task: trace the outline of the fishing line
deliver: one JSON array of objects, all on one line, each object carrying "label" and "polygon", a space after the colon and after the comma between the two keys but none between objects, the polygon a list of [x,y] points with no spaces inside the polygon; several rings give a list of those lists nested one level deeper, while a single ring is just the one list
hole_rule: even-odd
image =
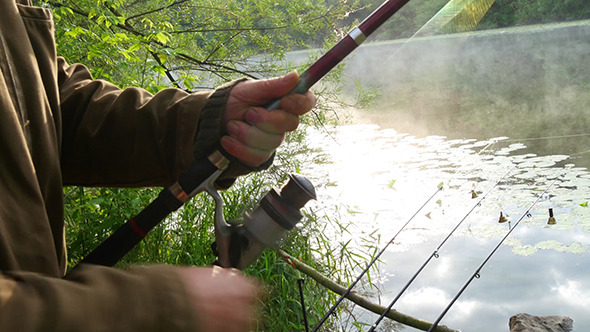
[{"label": "fishing line", "polygon": [[436,328],[438,324],[450,309],[456,301],[474,279],[480,277],[480,272],[486,263],[490,260],[493,255],[506,239],[519,224],[525,216],[530,216],[530,211],[538,202],[543,196],[553,185],[557,180],[565,174],[564,172],[554,179],[537,198],[527,209],[520,217],[514,225],[505,235],[491,252],[485,259],[463,286],[444,310],[441,314],[432,325],[428,331],[428,332],[432,332]]},{"label": "fishing line", "polygon": [[525,141],[544,140],[553,139],[566,138],[570,138],[581,137],[590,136],[590,133],[585,133],[581,134],[571,134],[567,135],[549,136],[540,137],[524,138],[511,138],[499,141],[500,142],[506,142]]},{"label": "fishing line", "polygon": [[587,153],[589,153],[590,151],[590,150],[585,150],[587,151],[583,151],[572,154],[569,155],[570,158],[567,159],[575,159],[570,157],[581,155]]},{"label": "fishing line", "polygon": [[475,209],[479,206],[481,206],[481,203],[489,193],[495,189],[498,185],[516,166],[514,166],[507,171],[498,181],[494,183],[492,187],[484,194],[480,198],[460,221],[451,231],[432,253],[397,295],[390,303],[387,308],[373,324],[368,332],[374,331],[377,326],[392,308],[396,302],[428,264],[431,260],[434,257],[438,258],[439,256],[438,252],[447,241],[460,226]]}]

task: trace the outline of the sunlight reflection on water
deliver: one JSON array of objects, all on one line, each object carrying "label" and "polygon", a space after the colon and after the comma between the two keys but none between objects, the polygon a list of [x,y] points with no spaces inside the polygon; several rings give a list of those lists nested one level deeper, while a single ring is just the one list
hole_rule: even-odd
[{"label": "sunlight reflection on water", "polygon": [[[478,201],[471,196],[472,190],[482,195],[499,182],[472,212],[441,252],[441,258],[433,260],[393,308],[433,322],[467,279],[514,223],[522,217],[522,222],[482,271],[482,278],[474,281],[440,323],[464,331],[507,331],[509,316],[522,312],[538,315],[564,315],[572,317],[577,331],[590,330],[590,302],[582,299],[590,298],[590,285],[588,281],[590,237],[590,207],[581,206],[590,196],[590,174],[583,168],[575,167],[567,155],[538,156],[527,151],[525,144],[502,137],[485,140],[463,139],[447,139],[441,136],[419,138],[374,125],[350,125],[320,130],[308,128],[310,147],[320,149],[330,162],[305,168],[317,182],[318,203],[328,211],[336,205],[349,212],[345,216],[351,224],[347,234],[334,233],[335,241],[358,240],[363,237],[381,238],[375,245],[381,248],[420,207],[433,193],[436,197],[421,210],[385,253],[381,267],[381,303],[387,305],[433,250]],[[543,191],[556,177],[560,177],[532,209],[529,216],[522,216]],[[557,225],[547,225],[549,207],[554,210]],[[509,219],[510,223],[497,223],[500,211]],[[363,312],[361,320],[371,322],[377,317]],[[436,187],[442,182],[444,186],[442,192]]]}]

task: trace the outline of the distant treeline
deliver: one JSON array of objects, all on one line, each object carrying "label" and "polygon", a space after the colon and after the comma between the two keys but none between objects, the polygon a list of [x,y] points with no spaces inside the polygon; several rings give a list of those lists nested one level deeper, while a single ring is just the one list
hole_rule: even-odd
[{"label": "distant treeline", "polygon": [[[571,21],[577,20],[590,19],[590,1],[586,0],[496,0],[477,27],[477,30],[536,24]],[[373,38],[381,40],[404,38],[410,37],[417,31],[450,0],[411,0],[402,9],[380,28]],[[381,4],[383,0],[360,0],[360,4],[364,8],[350,15],[345,23],[352,24],[354,20],[362,20]]]},{"label": "distant treeline", "polygon": [[479,25],[478,29],[486,29],[513,26],[536,24],[590,19],[590,1],[586,0],[533,0],[496,0],[488,12]]}]

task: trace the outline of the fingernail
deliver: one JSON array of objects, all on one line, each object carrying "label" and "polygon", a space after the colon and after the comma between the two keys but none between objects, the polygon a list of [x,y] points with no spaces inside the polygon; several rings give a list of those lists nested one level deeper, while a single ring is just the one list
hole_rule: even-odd
[{"label": "fingernail", "polygon": [[298,76],[297,71],[294,70],[281,78],[281,83],[286,83],[292,80],[294,76]]}]

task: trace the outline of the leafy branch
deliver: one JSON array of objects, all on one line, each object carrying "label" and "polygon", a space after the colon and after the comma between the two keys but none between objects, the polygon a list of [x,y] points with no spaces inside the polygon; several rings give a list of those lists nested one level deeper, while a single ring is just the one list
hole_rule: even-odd
[{"label": "leafy branch", "polygon": [[[153,46],[163,49],[169,54],[174,54],[180,59],[197,66],[203,70],[212,72],[220,76],[221,72],[236,74],[253,78],[254,76],[246,72],[233,67],[217,63],[209,60],[219,48],[213,50],[213,52],[206,56],[206,60],[199,60],[194,56],[175,50],[168,45],[169,38],[163,37],[161,33],[157,34],[149,34],[142,32],[130,23],[130,19],[135,18],[159,11],[181,4],[189,0],[181,0],[167,6],[139,14],[134,15],[129,18],[125,18],[116,8],[107,2],[103,2],[104,7],[115,17],[110,22],[109,29],[118,28],[140,38],[141,43],[145,45],[149,53],[156,62],[163,70],[169,81],[177,87],[181,88],[171,69],[165,65],[157,51],[154,50]],[[99,26],[101,17],[90,12],[85,11],[79,8],[75,3],[67,4],[53,0],[48,0],[46,3],[56,8],[65,8],[75,14],[92,21]]]}]

